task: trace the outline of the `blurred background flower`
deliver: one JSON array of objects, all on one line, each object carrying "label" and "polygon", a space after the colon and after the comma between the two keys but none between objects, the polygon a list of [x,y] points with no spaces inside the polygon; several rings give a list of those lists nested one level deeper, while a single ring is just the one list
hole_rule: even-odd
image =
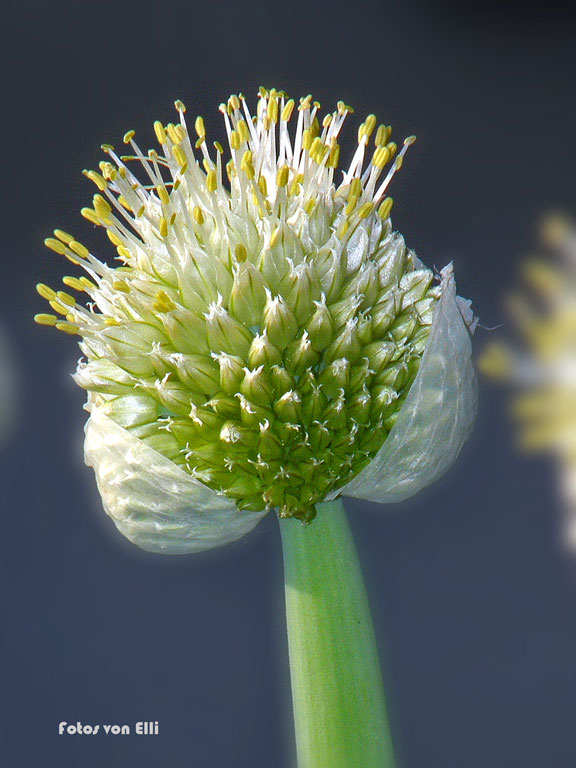
[{"label": "blurred background flower", "polygon": [[513,386],[512,410],[518,427],[519,443],[527,450],[549,452],[556,460],[560,492],[566,507],[566,539],[571,548],[576,548],[576,225],[573,220],[557,214],[547,216],[540,225],[541,255],[527,259],[522,266],[522,286],[507,301],[510,326],[504,335],[507,339],[494,341],[488,345],[480,361],[481,368],[487,375]]}]

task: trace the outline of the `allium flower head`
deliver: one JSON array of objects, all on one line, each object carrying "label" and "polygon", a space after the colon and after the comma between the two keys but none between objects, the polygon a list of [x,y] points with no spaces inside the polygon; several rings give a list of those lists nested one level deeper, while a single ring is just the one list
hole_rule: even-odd
[{"label": "allium flower head", "polygon": [[[270,510],[307,520],[313,517],[315,504],[342,492],[384,500],[402,499],[439,475],[452,463],[474,420],[475,394],[468,333],[449,267],[439,283],[391,228],[388,187],[414,137],[398,152],[389,128],[370,114],[358,129],[358,144],[347,170],[339,171],[339,135],[351,109],[340,101],[335,111],[320,118],[319,104],[309,96],[296,103],[280,91],[261,89],[254,118],[243,96],[233,96],[221,107],[229,148],[209,143],[201,116],[194,121],[194,139],[188,131],[184,105],[177,100],[178,123],[154,125],[159,147],[143,154],[130,130],[123,139],[132,153],[126,157],[107,145],[100,171],[85,172],[99,189],[83,217],[106,230],[121,265],[105,265],[70,235],[58,230],[46,245],[85,270],[88,276],[63,278],[67,287],[87,293],[92,302],[82,307],[69,292],[38,287],[58,315],[37,315],[37,321],[80,336],[83,359],[74,378],[88,391],[91,416],[87,430],[87,460],[94,465],[107,508],[125,533],[146,548],[187,551],[238,537]],[[155,487],[155,502],[137,500],[145,482]],[[175,511],[174,488],[182,490],[182,507]],[[166,526],[172,526],[174,537],[167,544]]]}]

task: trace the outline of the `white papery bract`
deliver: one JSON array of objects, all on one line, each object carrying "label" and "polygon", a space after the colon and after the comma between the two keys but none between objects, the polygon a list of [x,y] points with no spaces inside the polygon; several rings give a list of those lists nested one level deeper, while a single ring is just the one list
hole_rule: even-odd
[{"label": "white papery bract", "polygon": [[[239,537],[272,508],[283,517],[313,518],[315,504],[345,491],[368,498],[403,498],[434,479],[452,463],[474,420],[475,400],[469,334],[458,305],[451,271],[438,283],[391,226],[386,190],[413,138],[407,139],[399,154],[387,127],[370,114],[358,129],[358,146],[347,169],[336,178],[340,152],[339,135],[350,108],[341,103],[320,121],[318,104],[308,96],[297,104],[281,92],[262,89],[254,118],[243,97],[232,96],[222,110],[229,147],[228,162],[218,141],[210,152],[202,118],[195,119],[196,143],[190,140],[182,102],[176,102],[180,123],[154,126],[161,151],[141,152],[131,131],[124,137],[133,154],[120,157],[110,145],[99,172],[86,172],[100,190],[84,217],[106,230],[122,264],[112,269],[67,233],[57,230],[46,244],[86,270],[88,277],[65,277],[65,286],[87,292],[93,303],[82,308],[69,293],[40,285],[39,290],[59,315],[38,315],[37,321],[80,336],[85,359],[79,365],[75,380],[91,393],[85,455],[94,468],[106,507],[124,533],[145,548],[187,552]],[[145,181],[132,171],[138,163]]]}]

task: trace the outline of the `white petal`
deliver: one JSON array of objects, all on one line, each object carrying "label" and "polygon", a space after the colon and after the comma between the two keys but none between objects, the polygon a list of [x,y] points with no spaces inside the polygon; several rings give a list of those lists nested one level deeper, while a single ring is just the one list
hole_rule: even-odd
[{"label": "white petal", "polygon": [[224,545],[238,539],[253,529],[267,512],[239,511],[232,501],[210,489],[189,475],[168,459],[118,425],[92,404],[91,413],[85,429],[85,460],[87,465],[93,467],[105,510],[125,537],[142,549],[165,554],[186,554]]},{"label": "white petal", "polygon": [[469,327],[470,317],[463,318],[461,301],[457,298],[451,264],[442,271],[442,295],[437,308],[420,370],[390,434],[372,462],[355,478],[340,490],[340,494],[386,503],[402,501],[436,480],[451,467],[472,430],[477,412],[477,383],[472,361],[472,348]]}]

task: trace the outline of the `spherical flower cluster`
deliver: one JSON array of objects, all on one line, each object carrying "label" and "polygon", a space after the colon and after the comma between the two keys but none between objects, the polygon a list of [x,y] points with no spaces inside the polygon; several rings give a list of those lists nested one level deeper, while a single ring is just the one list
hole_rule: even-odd
[{"label": "spherical flower cluster", "polygon": [[[243,96],[233,96],[221,106],[229,147],[229,160],[218,141],[210,149],[202,117],[195,119],[195,140],[187,130],[184,105],[177,100],[178,123],[154,123],[159,149],[143,154],[130,131],[124,138],[132,154],[120,155],[108,144],[99,171],[85,172],[100,190],[83,216],[106,231],[121,264],[112,268],[67,233],[58,230],[46,245],[86,270],[87,276],[63,278],[66,286],[91,297],[85,308],[67,291],[38,286],[56,314],[38,314],[37,321],[81,337],[82,359],[74,379],[90,393],[86,453],[95,470],[106,507],[124,533],[149,549],[187,551],[238,537],[272,508],[282,517],[313,518],[315,505],[344,491],[370,498],[402,498],[436,477],[451,464],[472,427],[475,410],[474,376],[470,365],[469,310],[456,296],[450,267],[438,282],[391,227],[388,187],[414,137],[410,137],[399,152],[389,129],[370,114],[358,129],[358,145],[347,171],[339,172],[339,135],[350,108],[340,102],[334,112],[320,118],[319,105],[307,96],[297,104],[280,91],[261,89],[256,116],[252,116]],[[418,376],[427,358],[428,377]],[[145,485],[153,498],[141,499]]]}]

